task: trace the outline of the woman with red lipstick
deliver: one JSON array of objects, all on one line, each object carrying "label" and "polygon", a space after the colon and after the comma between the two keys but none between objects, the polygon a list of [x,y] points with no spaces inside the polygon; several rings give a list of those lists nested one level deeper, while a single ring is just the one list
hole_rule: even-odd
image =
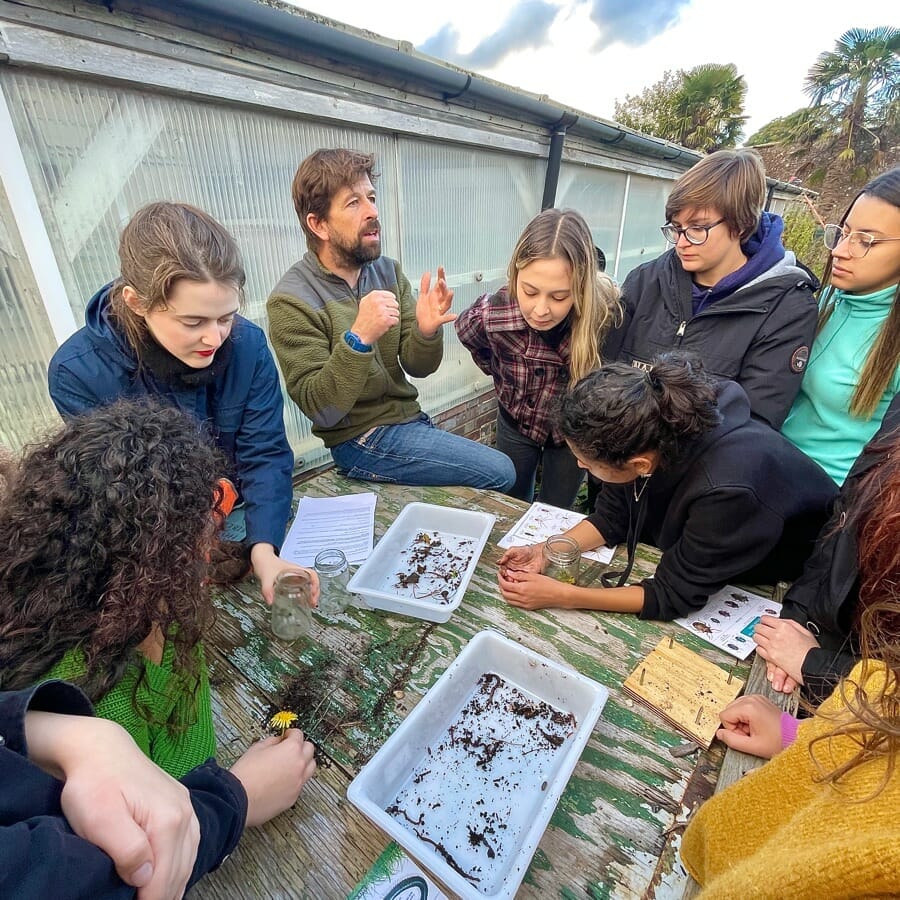
[{"label": "woman with red lipstick", "polygon": [[281,570],[300,568],[277,557],[291,509],[293,457],[284,432],[281,395],[276,368],[263,331],[238,314],[242,302],[245,274],[238,248],[228,230],[202,211],[183,203],[157,202],[141,208],[124,228],[119,247],[121,275],[93,296],[86,309],[86,325],[56,350],[49,367],[49,393],[64,419],[123,398],[159,396],[199,420],[233,466],[231,474],[244,502],[246,535],[242,543],[228,542],[232,557],[221,569],[225,580],[245,574],[250,564],[260,580],[264,597],[271,603],[274,581]]},{"label": "woman with red lipstick", "polygon": [[529,222],[514,249],[508,272],[508,286],[493,294],[483,296],[457,318],[455,325],[460,341],[469,349],[477,365],[494,379],[498,401],[497,448],[513,460],[517,478],[510,495],[529,501],[533,500],[538,463],[543,464],[539,500],[565,509],[574,502],[583,474],[555,422],[555,411],[566,389],[600,365],[598,345],[618,308],[618,296],[612,280],[596,271],[596,252],[590,231],[584,219],[574,210],[547,209]]},{"label": "woman with red lipstick", "polygon": [[824,240],[832,255],[825,273],[818,330],[803,383],[782,431],[786,437],[823,467],[839,486],[863,448],[877,431],[893,398],[900,390],[900,166],[873,178],[856,197],[839,224],[825,226]]}]

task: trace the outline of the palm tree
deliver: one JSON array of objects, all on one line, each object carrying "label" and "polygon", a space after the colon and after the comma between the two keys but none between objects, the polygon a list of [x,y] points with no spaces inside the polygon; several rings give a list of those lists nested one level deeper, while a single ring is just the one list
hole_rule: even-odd
[{"label": "palm tree", "polygon": [[747,117],[742,115],[747,88],[744,78],[738,74],[734,64],[706,64],[698,66],[684,74],[683,82],[676,94],[674,105],[678,126],[677,141],[687,147],[711,152],[715,150],[735,146]]},{"label": "palm tree", "polygon": [[841,124],[841,137],[847,140],[838,157],[841,162],[853,163],[867,142],[877,167],[883,153],[885,136],[883,127],[895,119],[900,98],[900,29],[886,26],[870,29],[853,28],[844,33],[836,43],[834,50],[821,53],[807,75],[804,88],[814,106],[825,105]]}]

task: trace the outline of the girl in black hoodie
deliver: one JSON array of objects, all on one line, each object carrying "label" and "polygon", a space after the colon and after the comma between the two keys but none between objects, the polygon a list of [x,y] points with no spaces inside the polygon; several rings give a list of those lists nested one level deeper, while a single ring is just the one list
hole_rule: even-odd
[{"label": "girl in black hoodie", "polygon": [[[601,587],[561,583],[541,574],[543,563],[541,545],[511,548],[500,560],[499,588],[509,604],[528,609],[551,607],[592,609],[638,613],[642,618],[669,620],[702,608],[710,596],[729,582],[764,583],[796,577],[810,552],[836,488],[824,471],[774,430],[751,417],[747,395],[734,381],[716,382],[693,358],[667,353],[646,370],[610,363],[582,380],[566,395],[561,412],[561,430],[580,465],[604,483],[593,514],[566,533],[583,551],[628,542],[628,562],[623,572],[604,575]],[[655,576],[626,587],[638,541],[653,544],[663,551]]]}]

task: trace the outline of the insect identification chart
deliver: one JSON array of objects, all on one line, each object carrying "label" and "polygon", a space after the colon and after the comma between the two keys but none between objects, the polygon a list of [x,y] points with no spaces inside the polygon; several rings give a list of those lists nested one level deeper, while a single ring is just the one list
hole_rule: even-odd
[{"label": "insect identification chart", "polygon": [[756,646],[752,637],[756,625],[763,615],[779,616],[781,609],[781,604],[743,589],[728,585],[711,596],[703,609],[686,617],[675,619],[676,623],[699,636],[714,646],[742,660],[747,658]]},{"label": "insect identification chart", "polygon": [[[541,543],[545,542],[549,537],[563,533],[587,517],[584,514],[535,501],[507,534],[498,541],[498,546],[504,548]],[[583,553],[584,557],[603,563],[609,563],[615,552],[614,548],[601,547],[597,549]]]}]

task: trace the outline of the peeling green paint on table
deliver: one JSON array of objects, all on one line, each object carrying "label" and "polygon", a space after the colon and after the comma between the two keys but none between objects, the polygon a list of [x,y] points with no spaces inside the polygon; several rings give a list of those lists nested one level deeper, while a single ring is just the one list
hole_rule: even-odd
[{"label": "peeling green paint on table", "polygon": [[[250,581],[216,592],[217,620],[208,648],[222,763],[227,764],[263,733],[265,716],[290,682],[301,683],[308,696],[307,720],[328,766],[305,789],[296,807],[261,829],[247,833],[230,860],[195,889],[195,898],[344,898],[384,848],[388,838],[346,802],[345,787],[474,634],[489,627],[606,685],[610,699],[552,818],[518,895],[523,898],[678,897],[687,878],[677,860],[679,828],[689,807],[712,793],[723,753],[719,747],[676,759],[668,751],[685,740],[659,717],[625,695],[620,684],[665,633],[743,678],[749,669],[674,624],[643,621],[634,616],[559,610],[528,612],[509,607],[500,597],[496,580],[497,542],[517,521],[526,505],[496,493],[466,488],[414,488],[347,481],[332,469],[296,487],[295,498],[376,491],[376,537],[380,537],[408,501],[491,511],[498,519],[459,610],[442,625],[352,606],[330,621],[316,615],[310,636],[288,645],[272,636],[257,586]],[[641,547],[632,578],[651,576],[659,554],[653,548]],[[594,563],[581,570],[580,583],[594,581],[604,568]]]}]

